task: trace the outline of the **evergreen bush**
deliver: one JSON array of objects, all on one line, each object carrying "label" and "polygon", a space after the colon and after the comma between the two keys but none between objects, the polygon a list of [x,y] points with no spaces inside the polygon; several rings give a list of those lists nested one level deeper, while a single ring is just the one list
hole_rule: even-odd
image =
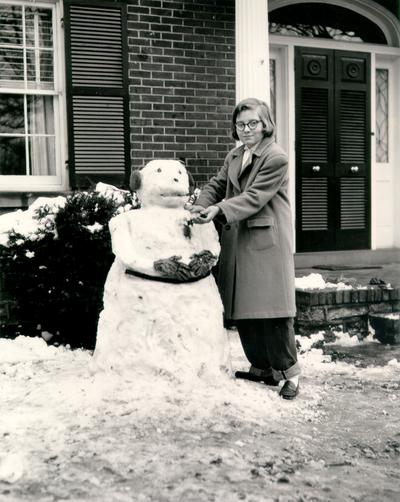
[{"label": "evergreen bush", "polygon": [[23,235],[14,230],[9,232],[9,241],[7,246],[0,246],[0,265],[3,275],[5,291],[8,297],[15,301],[15,309],[14,314],[19,324],[25,327],[30,335],[39,335],[46,331],[53,334],[51,341],[77,347],[94,348],[95,344],[98,316],[102,308],[103,289],[106,277],[113,260],[108,223],[111,218],[119,212],[136,208],[137,203],[128,192],[116,191],[107,196],[95,191],[75,192],[67,197],[64,205],[60,207],[41,206],[36,210],[37,230],[27,235]]}]

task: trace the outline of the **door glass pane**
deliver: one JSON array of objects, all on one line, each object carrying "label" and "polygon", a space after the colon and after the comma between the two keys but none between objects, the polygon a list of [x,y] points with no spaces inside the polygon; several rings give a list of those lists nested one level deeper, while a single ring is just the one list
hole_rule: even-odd
[{"label": "door glass pane", "polygon": [[25,137],[8,137],[0,136],[0,175],[26,175],[26,164],[25,141]]},{"label": "door glass pane", "polygon": [[24,121],[24,99],[23,95],[18,95],[0,94],[0,134],[25,134]]},{"label": "door glass pane", "polygon": [[387,69],[376,69],[376,130],[375,134],[376,142],[376,162],[381,163],[385,163],[389,162],[388,127],[388,97],[389,93],[388,84],[388,78],[389,74]]}]

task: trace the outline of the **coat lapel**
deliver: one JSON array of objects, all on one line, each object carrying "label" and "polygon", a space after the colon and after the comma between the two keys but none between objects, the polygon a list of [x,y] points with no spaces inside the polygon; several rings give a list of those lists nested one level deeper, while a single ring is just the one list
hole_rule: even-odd
[{"label": "coat lapel", "polygon": [[244,149],[243,145],[236,149],[233,153],[233,157],[228,170],[228,175],[231,181],[235,188],[237,188],[240,192],[240,184],[238,179],[241,170],[242,158]]}]

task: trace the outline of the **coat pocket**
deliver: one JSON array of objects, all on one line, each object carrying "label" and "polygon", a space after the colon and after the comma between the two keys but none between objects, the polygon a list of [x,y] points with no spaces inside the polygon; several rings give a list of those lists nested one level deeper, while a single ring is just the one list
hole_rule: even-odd
[{"label": "coat pocket", "polygon": [[248,233],[249,237],[249,248],[255,250],[264,250],[272,247],[276,245],[277,241],[276,233],[276,229],[274,225],[274,218],[270,216],[254,218],[247,220]]}]

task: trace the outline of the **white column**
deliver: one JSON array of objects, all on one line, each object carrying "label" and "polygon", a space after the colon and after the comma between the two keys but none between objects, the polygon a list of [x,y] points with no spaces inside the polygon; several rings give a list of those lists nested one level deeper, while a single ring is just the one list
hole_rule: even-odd
[{"label": "white column", "polygon": [[269,70],[268,14],[268,0],[236,0],[235,4],[236,44],[236,96],[237,102],[248,97],[255,97],[263,100],[269,103],[270,99]]}]

